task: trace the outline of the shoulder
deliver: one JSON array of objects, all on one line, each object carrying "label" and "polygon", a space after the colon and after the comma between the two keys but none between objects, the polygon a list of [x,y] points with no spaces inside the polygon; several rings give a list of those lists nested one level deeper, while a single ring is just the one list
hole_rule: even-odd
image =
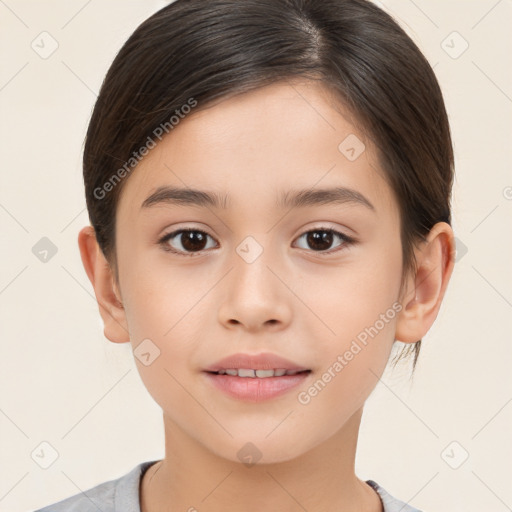
[{"label": "shoulder", "polygon": [[140,512],[139,488],[141,476],[151,465],[158,461],[146,461],[136,466],[128,473],[116,479],[104,482],[83,492],[78,493],[65,499],[37,510],[34,512],[98,512],[99,509],[103,512]]},{"label": "shoulder", "polygon": [[390,494],[382,487],[376,482],[372,480],[366,480],[366,483],[370,485],[379,495],[383,504],[384,512],[421,512],[421,511],[394,497]]}]

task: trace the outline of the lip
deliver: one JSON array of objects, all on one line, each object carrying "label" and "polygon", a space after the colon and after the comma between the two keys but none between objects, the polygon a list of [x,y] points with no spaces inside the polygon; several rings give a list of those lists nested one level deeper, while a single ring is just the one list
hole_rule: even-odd
[{"label": "lip", "polygon": [[312,371],[308,371],[301,373],[277,377],[257,378],[234,376],[203,372],[209,382],[218,389],[230,397],[240,400],[250,402],[260,402],[281,396],[303,383],[310,375]]},{"label": "lip", "polygon": [[[281,369],[301,371],[310,370],[310,368],[304,367],[275,354],[269,353],[262,353],[253,355],[244,353],[237,353],[222,359],[203,370],[207,372],[218,372],[219,370],[234,369],[252,369],[256,370]],[[268,379],[274,379],[273,377]]]},{"label": "lip", "polygon": [[[209,382],[218,389],[234,399],[252,402],[260,402],[281,396],[304,382],[312,372],[312,370],[275,354],[269,353],[262,353],[253,355],[244,353],[237,353],[222,359],[207,368],[203,372]],[[242,369],[258,370],[281,369],[300,372],[294,375],[286,375],[275,377],[258,378],[233,376],[226,374],[222,375],[214,373],[220,370],[233,369]]]}]

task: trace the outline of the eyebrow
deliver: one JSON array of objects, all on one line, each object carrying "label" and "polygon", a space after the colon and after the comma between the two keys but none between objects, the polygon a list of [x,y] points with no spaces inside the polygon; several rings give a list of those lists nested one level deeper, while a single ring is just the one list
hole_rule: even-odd
[{"label": "eyebrow", "polygon": [[[366,197],[356,190],[344,187],[335,187],[333,188],[293,190],[281,194],[276,203],[276,208],[290,208],[332,204],[350,204],[361,205],[375,212],[375,207]],[[141,209],[149,208],[156,205],[169,204],[188,205],[192,206],[220,208],[225,209],[229,206],[229,196],[190,188],[181,188],[165,186],[161,186],[148,196],[141,205]]]}]

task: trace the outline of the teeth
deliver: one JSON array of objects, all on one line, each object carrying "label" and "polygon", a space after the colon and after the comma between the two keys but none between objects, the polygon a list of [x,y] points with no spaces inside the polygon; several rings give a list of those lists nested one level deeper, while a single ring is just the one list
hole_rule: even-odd
[{"label": "teeth", "polygon": [[265,378],[277,376],[290,375],[294,375],[300,372],[300,370],[273,369],[265,370],[257,369],[259,370],[249,369],[228,369],[224,370],[219,370],[217,373],[222,375],[223,374],[234,376],[256,378]]}]

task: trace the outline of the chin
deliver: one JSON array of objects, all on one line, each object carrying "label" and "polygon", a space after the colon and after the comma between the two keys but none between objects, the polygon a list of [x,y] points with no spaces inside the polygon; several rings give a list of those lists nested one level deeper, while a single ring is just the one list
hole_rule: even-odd
[{"label": "chin", "polygon": [[[267,437],[267,431],[260,430],[253,433],[248,431],[242,435],[227,439],[223,442],[213,444],[210,446],[207,442],[206,446],[212,453],[231,462],[237,463],[248,468],[273,464],[284,463],[290,461],[299,457],[313,447],[304,445],[305,438],[297,439],[283,432],[281,436],[278,433],[279,426],[271,435]],[[211,443],[211,438],[208,439],[209,443]]]}]

